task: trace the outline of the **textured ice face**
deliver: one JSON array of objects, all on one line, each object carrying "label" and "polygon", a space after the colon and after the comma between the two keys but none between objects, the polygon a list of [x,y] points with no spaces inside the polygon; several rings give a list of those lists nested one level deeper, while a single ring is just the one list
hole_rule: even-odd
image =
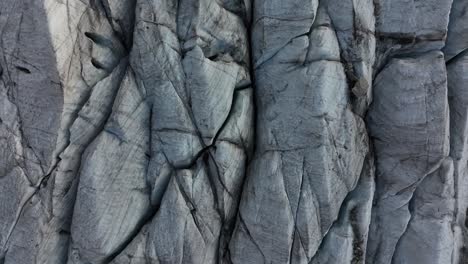
[{"label": "textured ice face", "polygon": [[154,263],[231,264],[357,264],[449,264],[466,263],[468,176],[468,74],[468,2],[464,0],[397,0],[80,0],[3,0],[0,5],[0,264],[150,264]]}]

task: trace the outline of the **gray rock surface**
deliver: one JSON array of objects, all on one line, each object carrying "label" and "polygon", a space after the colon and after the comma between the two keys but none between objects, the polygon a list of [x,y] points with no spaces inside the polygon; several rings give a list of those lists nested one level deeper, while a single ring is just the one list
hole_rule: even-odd
[{"label": "gray rock surface", "polygon": [[0,264],[326,264],[462,264],[468,262],[468,0],[79,0],[2,0],[0,10]]}]

